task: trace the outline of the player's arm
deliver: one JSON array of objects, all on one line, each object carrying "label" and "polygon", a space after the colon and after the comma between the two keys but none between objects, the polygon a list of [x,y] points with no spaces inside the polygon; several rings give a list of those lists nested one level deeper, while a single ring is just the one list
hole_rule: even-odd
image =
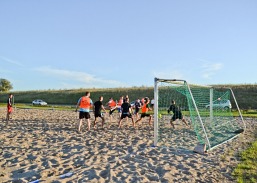
[{"label": "player's arm", "polygon": [[75,111],[76,113],[77,111],[78,110],[81,99],[82,98],[80,98],[77,103]]},{"label": "player's arm", "polygon": [[102,111],[103,109],[106,114],[106,110],[104,106],[102,105],[101,104]]}]

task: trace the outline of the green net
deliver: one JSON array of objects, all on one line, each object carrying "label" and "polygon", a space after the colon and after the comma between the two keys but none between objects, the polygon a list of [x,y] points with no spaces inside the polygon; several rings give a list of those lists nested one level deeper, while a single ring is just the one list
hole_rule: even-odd
[{"label": "green net", "polygon": [[[244,129],[244,125],[242,117],[236,106],[236,102],[231,92],[233,91],[231,89],[210,87],[195,85],[189,85],[184,81],[159,81],[158,85],[158,143],[162,142],[166,145],[179,146],[174,141],[177,141],[173,137],[178,134],[179,138],[179,145],[184,147],[196,146],[196,143],[206,144],[208,149],[212,148],[238,135]],[[174,113],[168,114],[167,110],[171,104],[171,100],[174,100],[178,109],[182,112],[183,118],[192,126],[188,128],[181,122],[173,129],[169,122],[172,118]],[[173,142],[169,142],[169,139],[173,139]],[[185,138],[185,141],[180,140]],[[178,119],[175,121],[182,121]]]}]

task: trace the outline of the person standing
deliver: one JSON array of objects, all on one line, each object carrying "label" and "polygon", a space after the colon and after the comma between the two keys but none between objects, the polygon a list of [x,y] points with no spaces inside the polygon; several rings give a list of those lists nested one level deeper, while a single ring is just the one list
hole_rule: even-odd
[{"label": "person standing", "polygon": [[112,122],[112,115],[115,110],[116,110],[117,106],[116,102],[112,99],[114,98],[110,98],[108,103],[109,109],[110,123]]},{"label": "person standing", "polygon": [[138,99],[135,101],[134,108],[135,108],[134,113],[136,117],[136,120],[138,120],[139,115],[138,114],[141,107],[141,104],[140,99]]},{"label": "person standing", "polygon": [[172,99],[171,104],[167,112],[170,113],[171,110],[173,113],[173,115],[170,121],[171,126],[175,129],[175,127],[173,123],[175,121],[178,119],[181,119],[183,123],[187,126],[189,126],[183,116],[180,109],[179,108],[176,104],[175,100],[173,100]]},{"label": "person standing", "polygon": [[105,119],[103,113],[102,114],[101,110],[104,110],[105,114],[106,112],[106,111],[104,107],[102,102],[103,100],[103,96],[100,96],[98,102],[97,100],[94,104],[94,113],[95,117],[94,124],[94,128],[96,128],[96,121],[99,116],[102,120],[102,128],[104,127]]},{"label": "person standing", "polygon": [[150,108],[149,103],[150,102],[149,98],[145,97],[147,98],[144,98],[144,103],[142,107],[141,108],[141,113],[142,111],[140,118],[134,123],[138,123],[140,121],[145,117],[149,117],[149,126],[151,126],[151,123],[152,115],[147,112],[152,109]]},{"label": "person standing", "polygon": [[121,105],[122,105],[124,101],[123,96],[120,96],[120,98],[117,104],[117,108],[119,115],[120,118],[121,116],[121,111],[122,113],[121,109]]},{"label": "person standing", "polygon": [[83,95],[78,101],[76,108],[76,113],[79,107],[79,119],[78,128],[78,132],[82,131],[81,130],[82,123],[84,118],[86,119],[88,127],[88,132],[90,129],[90,124],[91,126],[90,119],[90,109],[93,104],[92,100],[90,98],[90,92],[86,92],[84,97]]},{"label": "person standing", "polygon": [[121,123],[122,119],[126,118],[130,118],[132,121],[133,127],[135,127],[135,125],[132,115],[131,110],[131,106],[129,102],[129,98],[125,98],[125,102],[121,105],[121,108],[122,112],[121,117],[118,123],[119,128],[121,128]]},{"label": "person standing", "polygon": [[13,96],[10,92],[8,99],[7,100],[7,110],[6,121],[9,121],[11,118],[11,114],[13,111],[12,105],[13,103]]}]

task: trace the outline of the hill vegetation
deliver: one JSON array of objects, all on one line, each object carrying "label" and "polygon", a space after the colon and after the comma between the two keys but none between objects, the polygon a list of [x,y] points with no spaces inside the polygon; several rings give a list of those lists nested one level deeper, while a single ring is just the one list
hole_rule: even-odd
[{"label": "hill vegetation", "polygon": [[[75,105],[80,97],[84,95],[86,91],[90,91],[92,100],[94,101],[98,100],[99,95],[104,97],[104,103],[107,103],[109,98],[112,97],[117,101],[121,95],[126,96],[124,95],[129,95],[131,101],[138,99],[136,98],[149,97],[151,100],[154,96],[154,87],[132,87],[130,88],[119,88],[97,89],[83,89],[61,90],[49,90],[27,91],[20,91],[12,92],[15,97],[15,103],[27,103],[31,104],[32,101],[36,99],[41,99],[46,101],[50,104],[57,105]],[[257,101],[257,84],[252,85],[248,84],[243,85],[214,85],[217,87],[230,87],[233,91],[238,103],[240,108],[246,110],[253,109],[257,109],[256,103]],[[0,103],[6,103],[8,96],[8,92],[0,92]],[[232,100],[232,106],[235,107],[235,105]]]}]

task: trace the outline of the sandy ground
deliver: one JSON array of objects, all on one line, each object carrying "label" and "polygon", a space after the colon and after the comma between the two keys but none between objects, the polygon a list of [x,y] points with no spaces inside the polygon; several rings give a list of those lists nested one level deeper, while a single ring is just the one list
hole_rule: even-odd
[{"label": "sandy ground", "polygon": [[169,129],[169,140],[165,139],[163,146],[153,147],[153,128],[148,126],[145,119],[135,130],[132,126],[130,120],[128,123],[124,120],[122,129],[117,129],[117,115],[114,122],[109,124],[110,128],[101,129],[99,121],[97,130],[86,131],[86,123],[81,133],[77,133],[78,113],[70,111],[45,110],[27,109],[16,109],[8,126],[5,126],[5,122],[6,108],[0,108],[0,149],[0,182],[32,182],[37,180],[41,182],[136,182],[235,182],[235,179],[231,175],[234,168],[239,162],[238,154],[244,150],[254,138],[257,128],[257,121],[253,119],[245,119],[247,127],[247,131],[231,141],[218,147],[207,154],[201,155],[192,151],[197,142],[191,128],[185,128],[182,123],[176,123],[176,130]]}]

